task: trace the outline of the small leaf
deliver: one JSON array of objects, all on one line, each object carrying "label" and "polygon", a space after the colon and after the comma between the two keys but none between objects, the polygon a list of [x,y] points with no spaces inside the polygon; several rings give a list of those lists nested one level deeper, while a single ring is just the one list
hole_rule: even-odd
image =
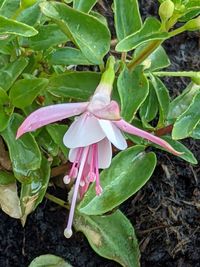
[{"label": "small leaf", "polygon": [[9,90],[9,89],[15,81],[23,71],[28,64],[28,60],[25,58],[20,58],[16,60],[10,63],[9,63],[4,67],[0,69],[0,87],[2,87],[5,91]]},{"label": "small leaf", "polygon": [[159,121],[157,127],[163,127],[164,125],[168,114],[169,108],[170,99],[168,90],[159,78],[152,75],[151,74],[150,78],[156,93],[159,105]]},{"label": "small leaf", "polygon": [[121,104],[121,112],[122,116],[125,120],[130,121],[134,118],[135,114],[144,101],[148,94],[148,81],[144,74],[143,73],[141,68],[139,67],[134,70],[135,71],[129,71],[125,66],[123,70],[120,74],[117,83],[118,91],[120,96]]},{"label": "small leaf", "polygon": [[156,94],[151,82],[149,84],[149,93],[147,97],[143,103],[140,108],[140,115],[141,119],[147,121],[145,122],[149,122],[151,121],[156,117],[158,110],[158,102]]},{"label": "small leaf", "polygon": [[7,17],[11,17],[19,7],[20,5],[20,1],[18,0],[1,0],[0,3],[0,15]]},{"label": "small leaf", "polygon": [[116,51],[122,52],[126,52],[134,49],[138,46],[149,41],[156,40],[164,40],[168,38],[169,36],[170,35],[166,32],[161,32],[160,29],[160,23],[157,19],[150,17],[145,21],[143,27],[138,31],[128,36],[119,42],[116,47]]},{"label": "small leaf", "polygon": [[80,50],[74,48],[68,47],[64,47],[66,48],[59,48],[51,53],[47,58],[49,63],[55,65],[92,65],[92,63],[87,60],[87,59]]},{"label": "small leaf", "polygon": [[50,254],[45,254],[47,255],[42,255],[37,257],[32,261],[28,267],[73,267],[63,259],[60,257]]},{"label": "small leaf", "polygon": [[22,214],[21,213],[20,203],[19,198],[17,192],[17,188],[16,183],[11,183],[13,184],[5,185],[0,185],[0,206],[3,211],[10,216],[18,219],[20,218]]},{"label": "small leaf", "polygon": [[174,123],[175,120],[188,108],[191,103],[193,99],[200,89],[200,85],[197,85],[191,82],[182,93],[171,102],[169,106],[169,111],[167,119],[170,123]]},{"label": "small leaf", "polygon": [[12,173],[5,171],[0,170],[0,185],[7,185],[13,183],[15,183],[16,179]]},{"label": "small leaf", "polygon": [[96,4],[97,0],[73,0],[73,8],[86,13],[89,13],[95,4]]},{"label": "small leaf", "polygon": [[47,131],[53,140],[59,147],[63,153],[66,158],[68,154],[68,148],[64,145],[63,140],[64,135],[66,132],[68,128],[67,125],[55,124],[49,124],[51,125],[47,125],[46,128]]},{"label": "small leaf", "polygon": [[101,73],[89,72],[70,72],[72,73],[67,73],[59,75],[53,76],[55,77],[50,78],[48,88],[49,92],[57,96],[68,97],[83,100],[88,100],[89,98],[94,92],[96,88],[99,83],[101,77]]},{"label": "small leaf", "polygon": [[118,210],[113,213],[109,215],[103,216],[88,216],[82,215],[77,212],[75,215],[74,224],[75,229],[84,233],[88,240],[91,246],[100,256],[113,260],[117,262],[121,265],[125,267],[138,267],[140,266],[139,262],[140,254],[136,236],[133,228],[131,224],[128,220],[123,214],[123,213]]},{"label": "small leaf", "polygon": [[[18,21],[22,22],[28,24],[26,25],[34,26],[38,24],[39,24],[41,16],[41,10],[40,12],[39,2],[42,0],[36,0],[37,2],[37,3],[28,8],[24,9],[19,15],[17,18]],[[29,1],[30,3],[30,0],[26,0]],[[14,0],[10,0],[12,1]]]},{"label": "small leaf", "polygon": [[50,2],[45,2],[40,4],[41,9],[44,14],[49,17],[57,23],[62,31],[66,34],[69,38],[82,52],[89,61],[94,64],[102,64],[103,56],[109,51],[110,41],[110,33],[107,27],[103,24],[97,19],[89,15],[78,11],[64,4],[52,1]]},{"label": "small leaf", "polygon": [[[149,67],[150,70],[153,71],[168,67],[170,65],[170,61],[168,56],[167,55],[163,47],[160,45],[157,49],[153,51],[150,55],[145,61],[150,62]],[[140,54],[140,53],[146,46],[146,44],[144,44],[137,47],[137,48],[134,52],[134,57],[135,57]]]},{"label": "small leaf", "polygon": [[199,123],[200,121],[200,111],[199,107],[200,103],[200,93],[199,91],[193,99],[191,103],[184,113],[181,114],[177,119],[175,123],[173,128],[172,135],[173,139],[182,139],[187,137],[190,136]]},{"label": "small leaf", "polygon": [[30,181],[31,177],[30,176],[31,172],[36,170],[40,168],[41,162],[41,154],[33,136],[29,133],[27,133],[22,137],[20,139],[16,140],[16,134],[17,130],[21,123],[22,123],[23,119],[19,114],[14,113],[12,116],[8,126],[1,134],[7,145],[8,146],[10,158],[12,162],[12,165],[15,177],[20,181],[22,182],[26,182]]},{"label": "small leaf", "polygon": [[107,169],[102,171],[100,176],[101,184],[103,189],[103,193],[99,196],[96,195],[94,187],[94,184],[91,186],[80,203],[78,207],[80,212],[88,215],[100,215],[111,210],[116,207],[127,199],[135,193],[148,181],[152,174],[154,170],[156,163],[156,157],[153,152],[147,153],[144,152],[145,146],[137,145],[119,153],[113,160],[111,166]]},{"label": "small leaf", "polygon": [[0,131],[3,131],[7,126],[9,122],[10,117],[13,111],[13,107],[10,104],[10,100],[8,96],[4,90],[0,87]]},{"label": "small leaf", "polygon": [[115,17],[114,15],[115,21],[115,26],[118,40],[120,41],[126,37],[134,33],[140,29],[142,25],[142,22],[139,10],[138,1],[136,0],[122,0],[124,1],[118,0],[114,0],[114,11]]},{"label": "small leaf", "polygon": [[21,220],[23,225],[25,224],[27,216],[41,203],[46,192],[48,186],[50,175],[50,165],[47,159],[43,157],[40,169],[34,172],[32,172],[32,179],[31,183],[23,183],[21,186],[20,203],[21,201],[22,216]]},{"label": "small leaf", "polygon": [[47,85],[48,83],[48,79],[40,78],[31,78],[33,79],[28,79],[18,80],[12,87],[10,91],[10,96],[9,94],[12,103],[15,107],[22,108],[31,105],[34,100],[39,94]]},{"label": "small leaf", "polygon": [[40,147],[41,147],[48,153],[52,156],[54,157],[58,155],[59,149],[58,145],[54,142],[49,134],[44,127],[39,133],[36,138],[36,140]]},{"label": "small leaf", "polygon": [[198,124],[197,125],[193,130],[190,136],[191,137],[195,139],[200,139],[200,123]]},{"label": "small leaf", "polygon": [[38,33],[36,36],[29,38],[29,46],[33,49],[37,51],[44,50],[46,50],[51,47],[56,46],[63,43],[67,42],[69,39],[60,29],[57,24],[51,24],[47,25],[41,25],[38,29]]},{"label": "small leaf", "polygon": [[37,34],[39,32],[32,27],[26,24],[10,19],[6,18],[7,17],[0,16],[0,34],[12,34],[27,37],[33,36]]}]

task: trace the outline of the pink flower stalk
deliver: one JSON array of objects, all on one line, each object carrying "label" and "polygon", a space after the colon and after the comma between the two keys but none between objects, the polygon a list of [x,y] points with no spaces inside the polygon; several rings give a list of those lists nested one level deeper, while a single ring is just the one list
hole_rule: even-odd
[{"label": "pink flower stalk", "polygon": [[112,89],[112,84],[114,79],[113,62],[110,61],[107,68],[102,77],[101,81],[89,102],[61,104],[53,105],[41,108],[32,113],[26,118],[17,131],[17,138],[26,133],[37,129],[43,126],[69,117],[78,115],[65,134],[63,140],[66,147],[70,148],[69,159],[73,164],[69,174],[64,176],[64,182],[67,184],[72,181],[76,180],[73,191],[69,216],[68,223],[64,233],[67,238],[71,237],[72,233],[72,225],[76,202],[78,197],[82,198],[91,183],[95,181],[96,185],[96,194],[99,195],[102,193],[99,176],[99,169],[104,169],[110,167],[112,156],[112,150],[111,143],[120,150],[127,149],[127,142],[121,131],[141,137],[161,146],[170,152],[176,155],[182,154],[175,150],[165,141],[160,138],[131,125],[122,119],[121,119],[118,105],[116,101],[111,101],[110,96]]}]

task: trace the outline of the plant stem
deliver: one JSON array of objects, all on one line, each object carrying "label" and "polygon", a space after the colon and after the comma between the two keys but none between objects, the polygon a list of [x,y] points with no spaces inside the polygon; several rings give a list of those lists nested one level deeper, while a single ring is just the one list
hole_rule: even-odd
[{"label": "plant stem", "polygon": [[154,75],[161,77],[169,76],[176,77],[192,77],[190,78],[197,77],[199,74],[200,76],[200,72],[188,71],[173,72],[167,71],[162,71],[160,72],[153,72]]},{"label": "plant stem", "polygon": [[162,40],[157,40],[152,42],[143,50],[142,51],[139,55],[134,58],[127,66],[129,70],[133,70],[136,66],[143,62],[155,49],[164,41]]},{"label": "plant stem", "polygon": [[48,193],[46,193],[45,196],[46,198],[55,203],[69,210],[69,205],[64,201]]}]

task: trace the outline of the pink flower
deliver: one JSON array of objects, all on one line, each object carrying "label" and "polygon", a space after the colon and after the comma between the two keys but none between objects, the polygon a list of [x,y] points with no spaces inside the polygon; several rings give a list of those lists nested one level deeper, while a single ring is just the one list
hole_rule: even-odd
[{"label": "pink flower", "polygon": [[102,191],[99,178],[99,169],[104,169],[110,167],[112,156],[112,150],[111,143],[120,150],[123,150],[127,148],[127,142],[121,131],[121,130],[130,134],[142,137],[164,148],[175,155],[181,154],[175,150],[165,141],[158,137],[133,126],[120,118],[119,108],[117,102],[109,100],[112,87],[113,78],[110,78],[110,82],[105,82],[108,78],[107,74],[111,75],[109,66],[103,75],[101,81],[94,94],[89,102],[77,103],[60,104],[43,107],[30,114],[20,126],[17,133],[17,138],[18,138],[25,133],[35,130],[43,126],[69,117],[78,115],[65,134],[63,138],[63,141],[66,147],[70,148],[69,159],[73,164],[69,174],[64,176],[64,182],[67,183],[76,179],[71,204],[70,212],[67,226],[64,233],[66,237],[70,237],[72,234],[72,223],[78,194],[81,199],[91,183],[95,181],[96,185],[96,194],[100,195]]}]

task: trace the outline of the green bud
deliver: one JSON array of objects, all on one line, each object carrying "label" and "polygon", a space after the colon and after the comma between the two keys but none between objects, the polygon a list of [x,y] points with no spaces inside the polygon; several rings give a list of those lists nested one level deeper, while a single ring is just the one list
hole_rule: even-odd
[{"label": "green bud", "polygon": [[159,8],[159,15],[161,19],[161,21],[165,22],[172,17],[174,10],[174,3],[170,0],[164,0],[166,1],[162,2]]},{"label": "green bud", "polygon": [[200,30],[200,16],[198,16],[198,17],[187,22],[184,26],[185,30],[191,31]]},{"label": "green bud", "polygon": [[36,0],[21,0],[21,8],[24,9],[29,7],[33,5],[38,1]]},{"label": "green bud", "polygon": [[196,75],[191,78],[191,79],[195,84],[200,85],[200,72],[197,72]]}]

